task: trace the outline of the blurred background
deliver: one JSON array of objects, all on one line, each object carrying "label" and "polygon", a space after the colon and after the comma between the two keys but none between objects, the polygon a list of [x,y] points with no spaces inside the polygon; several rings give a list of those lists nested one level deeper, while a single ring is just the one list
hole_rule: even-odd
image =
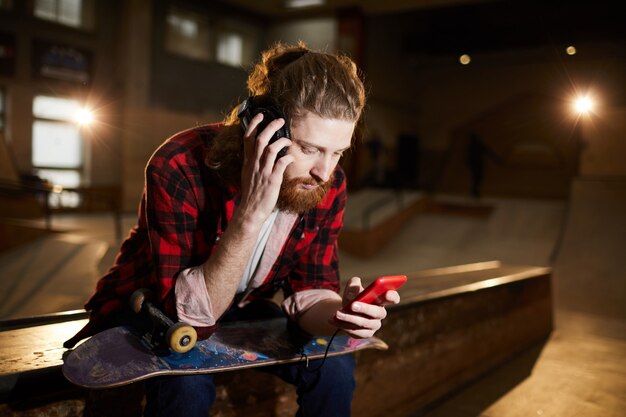
[{"label": "blurred background", "polygon": [[[492,381],[478,412],[442,411],[435,415],[517,415],[543,414],[534,403],[554,404],[556,400],[544,397],[555,390],[561,393],[553,415],[619,416],[626,405],[624,368],[626,291],[622,260],[626,249],[626,27],[617,1],[347,0],[0,0],[0,319],[7,329],[34,316],[80,310],[100,277],[111,265],[121,242],[135,222],[146,163],[153,151],[172,133],[194,126],[219,121],[246,96],[245,80],[261,51],[276,42],[294,43],[302,39],[312,49],[349,54],[360,67],[369,92],[363,127],[352,149],[341,162],[347,174],[349,199],[339,246],[341,279],[403,273],[474,263],[551,266],[556,332],[531,384],[515,392],[508,376]],[[512,389],[506,409],[488,408],[504,391],[501,385]],[[481,397],[472,390],[462,405]]]},{"label": "blurred background", "polygon": [[[626,29],[613,1],[547,2],[416,0],[378,2],[343,0],[195,1],[0,0],[0,232],[3,305],[1,319],[81,308],[99,275],[109,267],[121,240],[134,222],[143,184],[143,169],[154,148],[176,131],[219,120],[246,96],[245,77],[262,50],[278,41],[292,43],[302,40],[311,48],[348,54],[358,63],[369,90],[364,126],[353,149],[342,162],[348,176],[350,198],[341,246],[343,278],[420,269],[493,259],[520,264],[555,266],[564,243],[570,272],[580,271],[582,261],[595,279],[575,283],[585,297],[572,294],[562,299],[575,308],[592,303],[590,308],[622,316],[623,286],[598,290],[598,281],[622,281],[616,260],[624,248],[623,210],[626,143]],[[567,224],[576,215],[573,229]]]}]

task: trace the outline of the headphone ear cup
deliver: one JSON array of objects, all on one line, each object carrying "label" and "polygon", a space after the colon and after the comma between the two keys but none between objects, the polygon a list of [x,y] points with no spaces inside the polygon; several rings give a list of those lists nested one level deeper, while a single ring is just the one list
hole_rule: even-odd
[{"label": "headphone ear cup", "polygon": [[[272,121],[279,118],[283,118],[285,120],[285,124],[281,128],[276,131],[269,141],[270,144],[283,137],[291,139],[291,135],[290,130],[288,125],[288,121],[281,111],[275,107],[268,107],[261,109],[256,109],[259,110],[263,113],[264,117],[262,122],[258,125],[257,132],[260,132]],[[284,146],[277,154],[276,160],[286,155],[288,148]],[[255,114],[259,112],[259,111],[255,111]]]},{"label": "headphone ear cup", "polygon": [[285,138],[291,139],[291,135],[287,119],[280,110],[275,107],[265,107],[254,109],[254,114],[263,113],[264,118],[262,122],[258,125],[257,132],[260,132],[267,127],[270,122],[279,118],[285,119],[285,124],[279,129],[276,132],[270,140],[270,142],[277,140],[282,137],[287,137]]},{"label": "headphone ear cup", "polygon": [[240,121],[240,123],[244,132],[247,131],[249,123],[252,117],[251,112],[251,107],[250,98],[248,98],[239,105],[237,115]]},{"label": "headphone ear cup", "polygon": [[282,111],[275,107],[268,107],[267,110],[269,114],[271,120],[274,120],[280,118],[284,119],[285,121],[284,125],[276,132],[275,137],[277,139],[281,137],[285,137],[291,140],[291,136],[289,126],[289,121],[283,113]]},{"label": "headphone ear cup", "polygon": [[[282,137],[291,138],[291,133],[288,120],[276,102],[268,96],[256,96],[249,97],[240,104],[238,114],[243,130],[246,131],[252,118],[259,113],[263,113],[263,119],[256,128],[257,134],[263,131],[271,121],[280,118],[285,119],[285,124],[279,129],[275,133],[269,141],[270,144]],[[288,152],[286,147],[278,152],[277,159],[283,156]]]}]

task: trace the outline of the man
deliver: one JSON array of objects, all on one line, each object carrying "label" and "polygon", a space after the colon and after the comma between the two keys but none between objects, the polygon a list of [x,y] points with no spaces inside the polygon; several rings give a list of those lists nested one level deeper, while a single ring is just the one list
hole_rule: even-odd
[{"label": "man", "polygon": [[[148,164],[138,223],[122,246],[114,266],[98,283],[97,290],[85,307],[92,312],[89,325],[65,345],[72,346],[78,340],[115,323],[115,317],[122,317],[131,293],[139,287],[153,288],[165,313],[196,327],[201,337],[209,337],[220,321],[261,316],[272,310],[267,301],[281,288],[285,296],[281,310],[303,331],[311,335],[330,334],[340,329],[354,337],[368,337],[378,330],[386,313],[383,306],[356,303],[351,312],[337,311],[363,289],[358,278],[352,278],[340,297],[336,239],[341,229],[346,197],[345,177],[337,162],[350,145],[365,103],[364,87],[350,58],[311,51],[302,44],[291,46],[278,45],[266,51],[248,79],[249,101],[233,111],[223,124],[198,127],[174,135],[156,150]],[[354,384],[352,356],[346,355],[328,359],[314,376],[301,364],[263,368],[298,387],[299,416],[348,416]],[[212,375],[189,376],[148,379],[146,415],[167,415],[206,416],[216,394]],[[274,103],[277,109],[245,115],[247,106],[260,102]],[[396,291],[386,293],[386,304],[400,301]],[[270,121],[273,110],[283,116]],[[279,157],[279,152],[286,147],[286,154]]]}]

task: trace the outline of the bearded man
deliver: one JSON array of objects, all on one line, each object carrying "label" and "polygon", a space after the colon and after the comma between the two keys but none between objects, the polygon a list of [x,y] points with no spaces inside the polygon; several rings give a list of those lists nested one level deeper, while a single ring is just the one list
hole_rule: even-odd
[{"label": "bearded man", "polygon": [[[114,265],[98,283],[96,291],[86,305],[91,320],[65,347],[70,347],[83,338],[124,321],[130,296],[138,288],[151,288],[156,295],[156,303],[175,321],[184,321],[196,328],[200,337],[210,337],[220,322],[282,314],[308,335],[332,334],[338,329],[356,338],[374,335],[386,315],[385,306],[355,303],[350,312],[339,309],[363,290],[359,277],[350,279],[341,297],[338,267],[337,238],[342,226],[346,197],[346,178],[338,163],[343,153],[351,147],[354,130],[365,106],[365,90],[354,63],[348,57],[312,51],[303,44],[288,46],[279,44],[264,52],[248,79],[249,97],[221,123],[192,128],[169,137],[152,155],[146,169],[145,187],[140,205],[138,222],[122,245]],[[299,415],[322,416],[349,416],[354,385],[354,361],[351,355],[329,358],[313,377],[303,375],[307,372],[302,362],[262,368],[297,386]],[[153,378],[146,381],[147,402],[145,412],[146,416],[207,416],[216,394],[212,374]],[[390,290],[385,296],[386,303],[399,303],[399,293]],[[279,288],[284,294],[281,308],[270,302]]]}]

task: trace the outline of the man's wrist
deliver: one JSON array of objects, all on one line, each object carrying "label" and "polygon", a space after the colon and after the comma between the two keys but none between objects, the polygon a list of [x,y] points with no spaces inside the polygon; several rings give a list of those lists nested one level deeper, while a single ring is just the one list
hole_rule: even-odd
[{"label": "man's wrist", "polygon": [[237,230],[244,237],[250,237],[256,239],[263,225],[264,221],[255,216],[250,215],[246,213],[239,209],[235,209],[234,213],[229,225],[229,228],[233,228]]}]

